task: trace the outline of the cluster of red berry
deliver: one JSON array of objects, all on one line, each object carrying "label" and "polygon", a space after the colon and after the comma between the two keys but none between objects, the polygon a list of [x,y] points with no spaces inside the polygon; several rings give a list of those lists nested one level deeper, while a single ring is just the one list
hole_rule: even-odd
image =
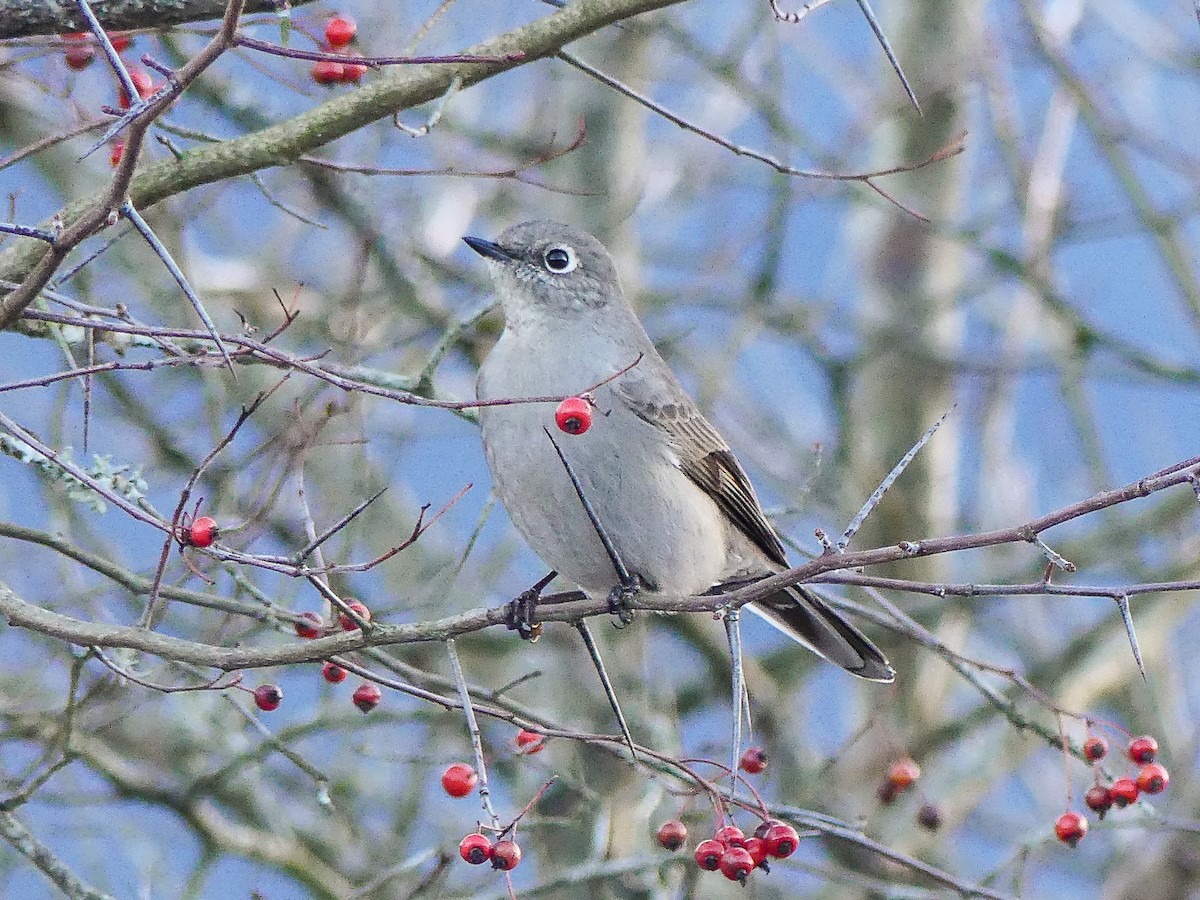
[{"label": "cluster of red berry", "polygon": [[[1127,776],[1118,778],[1108,785],[1101,784],[1098,769],[1096,773],[1096,784],[1085,793],[1085,804],[1102,819],[1113,806],[1123,808],[1135,802],[1141,794],[1154,795],[1165,790],[1169,782],[1169,774],[1165,767],[1154,761],[1158,751],[1157,741],[1151,736],[1141,736],[1131,740],[1127,748],[1127,755],[1132,762],[1141,767],[1135,778]],[[1058,817],[1055,824],[1055,834],[1059,840],[1073,847],[1087,834],[1088,821],[1082,814],[1069,810]],[[1108,744],[1102,737],[1092,736],[1084,744],[1084,754],[1094,765],[1107,756]]]},{"label": "cluster of red berry", "polygon": [[[743,884],[757,867],[769,873],[769,858],[783,859],[793,854],[799,845],[799,835],[790,824],[771,819],[763,819],[751,837],[747,837],[738,826],[730,824],[718,826],[712,838],[701,841],[694,850],[694,859],[697,866],[704,871],[720,871],[729,879]],[[687,829],[680,820],[672,820],[662,824],[657,833],[657,840],[662,847],[673,852],[683,847],[687,839]]]},{"label": "cluster of red berry", "polygon": [[[494,869],[502,871],[511,871],[522,861],[522,850],[515,840],[507,838],[494,842],[488,836],[478,830],[465,836],[460,842],[459,853],[462,859],[472,865],[480,865],[489,861]],[[466,763],[453,763],[443,772],[441,780],[443,788],[450,797],[463,798],[473,792],[478,784],[479,778],[474,768]],[[524,748],[537,741],[537,748],[521,752],[533,753],[541,749],[541,735],[522,729],[516,740],[517,748]],[[513,830],[511,825],[500,834]]]},{"label": "cluster of red berry", "polygon": [[[360,63],[346,63],[330,60],[320,60],[314,63],[311,72],[312,79],[319,84],[330,85],[341,83],[353,83],[359,81],[366,72],[368,67]],[[325,27],[325,41],[330,52],[339,53],[349,46],[356,36],[357,28],[353,19],[343,16],[336,16],[329,19]]]},{"label": "cluster of red berry", "polygon": [[[697,866],[704,871],[720,871],[729,879],[744,884],[754,869],[759,868],[769,873],[769,858],[783,859],[795,852],[799,842],[799,835],[792,826],[774,819],[764,818],[751,837],[746,837],[743,831],[734,824],[724,824],[723,817],[712,837],[698,843],[694,851],[694,859]],[[689,835],[684,824],[677,819],[663,823],[655,836],[662,847],[673,852],[683,848]],[[750,775],[761,774],[767,767],[767,753],[762,747],[750,747],[739,757],[738,768]]]},{"label": "cluster of red berry", "polygon": [[[298,637],[308,640],[319,638],[326,633],[327,628],[323,618],[320,614],[311,611],[302,613],[294,624],[294,630]],[[378,705],[382,698],[382,692],[379,686],[371,682],[363,682],[357,687],[352,696],[352,701],[357,708],[364,713],[369,713]],[[339,684],[347,679],[349,673],[345,668],[331,661],[325,661],[322,668],[322,676],[330,684]],[[363,622],[369,623],[371,619],[370,609],[358,599],[346,598],[346,608],[351,611]],[[338,624],[344,632],[358,630],[361,626],[355,618],[345,611],[339,611]]]}]

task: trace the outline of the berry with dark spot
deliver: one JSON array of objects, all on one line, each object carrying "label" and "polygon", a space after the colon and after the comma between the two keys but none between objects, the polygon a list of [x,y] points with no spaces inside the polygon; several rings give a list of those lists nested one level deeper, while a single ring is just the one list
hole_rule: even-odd
[{"label": "berry with dark spot", "polygon": [[275,711],[280,705],[283,698],[283,692],[277,685],[271,684],[263,684],[256,687],[253,692],[256,704],[260,710],[267,711]]},{"label": "berry with dark spot", "polygon": [[459,852],[462,859],[473,865],[480,865],[492,858],[493,849],[492,844],[488,837],[480,833],[472,833],[463,838],[459,846]]},{"label": "berry with dark spot", "polygon": [[1055,823],[1055,833],[1058,839],[1072,848],[1086,835],[1088,828],[1088,822],[1080,813],[1069,811],[1062,814]]}]

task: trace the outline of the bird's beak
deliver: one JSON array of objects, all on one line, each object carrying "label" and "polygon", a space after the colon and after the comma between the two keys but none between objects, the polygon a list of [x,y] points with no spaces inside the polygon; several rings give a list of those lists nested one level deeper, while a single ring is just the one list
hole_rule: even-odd
[{"label": "bird's beak", "polygon": [[462,239],[468,246],[483,257],[503,262],[510,262],[517,259],[511,252],[494,242],[471,236],[466,236]]}]

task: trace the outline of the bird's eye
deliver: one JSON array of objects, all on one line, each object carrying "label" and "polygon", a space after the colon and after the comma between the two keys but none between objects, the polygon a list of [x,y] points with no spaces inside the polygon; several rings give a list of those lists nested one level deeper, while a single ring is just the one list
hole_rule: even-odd
[{"label": "bird's eye", "polygon": [[575,253],[570,247],[562,246],[548,248],[543,257],[546,268],[551,272],[559,274],[567,273],[575,269],[578,263]]}]

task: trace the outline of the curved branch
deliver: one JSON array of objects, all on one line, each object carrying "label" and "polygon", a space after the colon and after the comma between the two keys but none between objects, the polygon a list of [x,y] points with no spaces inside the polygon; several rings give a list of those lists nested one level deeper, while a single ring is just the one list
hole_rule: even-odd
[{"label": "curved branch", "polygon": [[[563,46],[605,26],[642,13],[680,3],[685,0],[580,0],[545,17],[465,50],[468,55],[507,58],[505,62],[485,63],[430,64],[408,67],[393,77],[381,78],[345,97],[328,101],[292,119],[240,138],[184,153],[180,159],[163,161],[140,172],[129,185],[128,199],[140,210],[195,187],[298,161],[302,155],[393,113],[438,99],[457,77],[466,88],[510,69],[556,53]],[[45,270],[57,251],[33,239],[18,239],[0,255],[0,279],[22,281],[39,266]],[[109,190],[72,203],[58,213],[67,234],[79,222],[94,223],[88,233],[99,231],[108,216]],[[0,299],[0,330],[9,327],[38,293],[27,289]]]}]

